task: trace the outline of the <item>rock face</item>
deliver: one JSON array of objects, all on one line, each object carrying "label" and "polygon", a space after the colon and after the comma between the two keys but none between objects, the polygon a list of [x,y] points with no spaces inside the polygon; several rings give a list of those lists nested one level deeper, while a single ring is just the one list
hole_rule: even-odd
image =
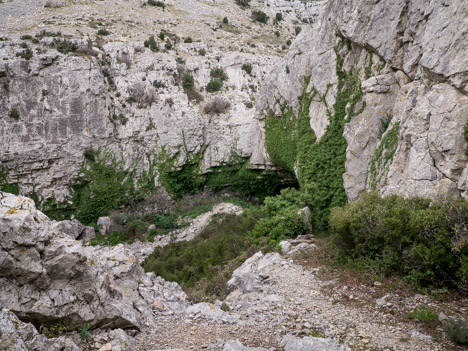
[{"label": "rock face", "polygon": [[[0,62],[0,161],[9,171],[10,183],[19,182],[21,193],[27,194],[35,192],[46,198],[54,197],[61,202],[69,193],[68,188],[73,184],[83,161],[85,150],[102,148],[124,158],[127,166],[137,163],[139,169],[147,169],[149,162],[154,160],[163,146],[168,154],[176,157],[176,164],[182,164],[198,153],[203,161],[201,165],[203,172],[230,161],[233,156],[249,157],[253,149],[252,141],[258,132],[253,109],[245,106],[244,102],[250,101],[250,96],[266,72],[279,60],[275,57],[240,53],[234,54],[201,56],[196,54],[200,43],[184,44],[189,54],[184,70],[192,72],[198,88],[206,86],[210,79],[210,70],[217,67],[224,69],[228,77],[226,84],[231,89],[223,94],[223,98],[232,102],[230,112],[213,116],[203,114],[203,105],[212,99],[209,95],[201,105],[191,102],[174,76],[182,67],[171,53],[155,53],[137,43],[126,44],[118,42],[109,43],[100,48],[88,49],[98,57],[65,55],[50,48],[26,61],[14,55],[23,51],[18,42],[0,42],[0,58],[11,58]],[[248,74],[240,68],[246,63],[252,64],[252,74]],[[51,38],[44,38],[41,43],[47,48]],[[15,108],[18,112],[18,118],[8,117]],[[84,45],[78,40],[76,45]]]},{"label": "rock face", "polygon": [[29,323],[24,323],[19,320],[15,314],[6,310],[0,310],[0,346],[1,350],[10,351],[22,351],[26,350],[37,351],[43,350],[58,351],[64,350],[75,351],[80,351],[81,349],[69,339],[64,337],[49,339],[44,335],[39,334],[33,325]]},{"label": "rock face", "polygon": [[[94,326],[141,328],[142,314],[126,301],[130,295],[126,289],[138,288],[138,279],[146,278],[144,272],[128,252],[119,252],[118,246],[106,256],[94,251],[94,247],[83,247],[81,243],[60,232],[47,217],[35,208],[34,202],[30,199],[0,192],[0,283],[0,308],[9,308],[23,320],[31,322],[37,326],[49,326],[59,322],[73,329],[80,327],[86,322]],[[120,256],[125,258],[119,261]]]},{"label": "rock face", "polygon": [[[339,77],[336,72],[337,62],[348,72],[357,72],[362,93],[362,104],[358,106],[352,115],[348,113],[344,133],[347,143],[346,160],[343,180],[346,193],[350,200],[356,200],[364,191],[376,189],[385,195],[394,195],[435,197],[441,194],[459,194],[468,199],[466,143],[463,137],[463,130],[468,114],[468,38],[465,34],[468,30],[468,8],[460,2],[394,1],[345,1],[329,0],[326,5],[315,28],[301,33],[288,54],[267,79],[257,99],[257,109],[263,130],[265,111],[271,110],[279,115],[281,106],[287,105],[297,109],[298,103],[297,97],[302,93],[304,77],[310,77],[309,91],[315,89],[316,93],[309,108],[310,125],[319,140],[324,134],[337,98]],[[264,159],[268,159],[267,153],[263,152]],[[260,140],[258,150],[262,151]]]}]

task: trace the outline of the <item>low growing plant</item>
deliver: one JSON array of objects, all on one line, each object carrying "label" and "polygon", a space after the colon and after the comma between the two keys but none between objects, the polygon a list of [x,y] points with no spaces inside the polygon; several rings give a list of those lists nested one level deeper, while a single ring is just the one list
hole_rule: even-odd
[{"label": "low growing plant", "polygon": [[458,345],[464,346],[468,346],[468,325],[467,321],[460,319],[456,319],[454,320],[450,320],[444,324],[444,329],[449,339],[453,342]]}]

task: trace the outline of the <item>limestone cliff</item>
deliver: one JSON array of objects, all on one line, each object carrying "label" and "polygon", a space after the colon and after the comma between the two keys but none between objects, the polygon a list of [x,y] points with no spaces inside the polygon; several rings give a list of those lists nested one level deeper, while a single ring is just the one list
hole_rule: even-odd
[{"label": "limestone cliff", "polygon": [[[287,39],[295,37],[295,27],[309,25],[298,21],[296,13],[288,13],[290,8],[267,8],[261,1],[254,1],[250,8],[242,8],[233,1],[166,1],[164,7],[153,6],[136,0],[115,4],[111,1],[62,1],[51,7],[43,0],[32,7],[20,0],[0,5],[0,123],[0,178],[5,178],[3,183],[18,185],[21,194],[38,195],[42,199],[55,199],[60,202],[68,198],[71,185],[75,184],[87,151],[100,149],[113,154],[117,160],[124,160],[127,168],[133,167],[138,174],[153,167],[162,149],[174,168],[196,160],[202,174],[215,167],[228,164],[234,159],[244,162],[251,156],[259,131],[254,115],[255,94],[261,82],[287,50]],[[251,21],[251,8],[266,9],[271,18],[278,12],[284,11],[285,18],[273,28],[272,19],[266,24]],[[218,92],[207,92],[206,87],[210,80],[211,69],[221,69],[226,75],[222,89]],[[223,113],[209,114],[203,109],[216,98],[230,103]],[[192,87],[184,86],[184,77],[188,72],[193,76]],[[316,6],[306,11],[312,21],[318,10]],[[287,4],[300,10],[302,4],[299,0]],[[158,183],[155,170],[153,182]]]},{"label": "limestone cliff", "polygon": [[[346,147],[342,180],[348,200],[354,200],[365,191],[376,189],[385,195],[392,194],[433,197],[445,194],[459,194],[468,199],[466,143],[463,136],[463,129],[468,117],[468,20],[468,5],[461,1],[343,1],[331,0],[326,3],[316,28],[302,32],[284,59],[267,79],[258,97],[257,109],[261,127],[266,132],[267,150],[262,154],[273,161],[282,157],[267,149],[273,116],[284,119],[287,108],[292,107],[297,117],[304,102],[298,99],[304,88],[304,79],[310,77],[306,90],[311,98],[307,105],[310,125],[320,143],[335,147],[329,139],[345,135]],[[295,171],[300,177],[306,175],[307,162],[296,157]],[[332,166],[332,160],[323,160],[323,168]]]}]

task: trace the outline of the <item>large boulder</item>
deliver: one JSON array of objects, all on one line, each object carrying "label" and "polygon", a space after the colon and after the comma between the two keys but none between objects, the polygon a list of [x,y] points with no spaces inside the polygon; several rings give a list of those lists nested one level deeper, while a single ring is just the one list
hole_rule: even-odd
[{"label": "large boulder", "polygon": [[15,314],[7,310],[0,310],[0,349],[6,351],[22,351],[26,350],[33,351],[41,351],[45,350],[52,351],[59,351],[63,350],[72,351],[80,351],[81,349],[69,338],[61,337],[49,339],[44,335],[38,333],[35,327],[30,323],[21,322]]},{"label": "large boulder", "polygon": [[71,329],[81,327],[85,322],[93,326],[112,328],[140,328],[142,321],[142,313],[135,308],[131,299],[138,286],[138,281],[146,277],[143,270],[129,252],[120,247],[110,250],[105,255],[92,247],[85,247],[78,241],[59,231],[56,225],[41,212],[37,210],[33,201],[28,198],[0,192],[0,308],[10,308],[21,320],[31,322],[38,327],[52,325],[59,322]]},{"label": "large boulder", "polygon": [[334,340],[329,338],[307,337],[300,338],[290,334],[286,334],[281,341],[281,345],[283,346],[285,351],[350,351],[350,348],[339,344]]}]

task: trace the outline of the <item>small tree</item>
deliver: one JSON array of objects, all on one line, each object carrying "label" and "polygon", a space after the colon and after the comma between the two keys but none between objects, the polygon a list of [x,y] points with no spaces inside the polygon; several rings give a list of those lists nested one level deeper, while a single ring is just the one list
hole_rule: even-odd
[{"label": "small tree", "polygon": [[237,4],[242,7],[248,7],[251,0],[236,0],[236,4]]},{"label": "small tree", "polygon": [[252,19],[255,21],[266,24],[267,23],[269,18],[266,14],[265,12],[258,10],[253,10],[251,16],[252,14]]}]

